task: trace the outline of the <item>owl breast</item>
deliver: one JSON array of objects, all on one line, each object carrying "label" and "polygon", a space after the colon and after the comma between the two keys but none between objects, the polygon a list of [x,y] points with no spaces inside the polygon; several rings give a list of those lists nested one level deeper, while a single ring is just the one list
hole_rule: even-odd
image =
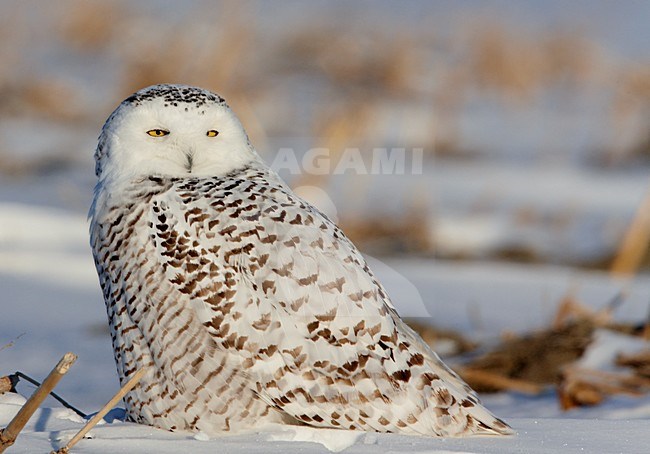
[{"label": "owl breast", "polygon": [[[172,180],[153,177],[138,180],[117,194],[111,194],[110,202],[95,205],[91,227],[91,241],[98,273],[105,300],[118,375],[122,384],[141,367],[148,371],[140,382],[124,399],[130,420],[166,429],[199,430],[209,433],[232,430],[266,422],[278,422],[283,420],[281,415],[257,397],[251,388],[242,357],[224,351],[196,315],[192,305],[189,278],[199,251],[190,239],[191,231],[175,231],[175,217],[184,217],[191,209],[173,214],[169,212],[169,199],[179,200]],[[178,287],[174,282],[187,279],[187,286]],[[220,274],[225,273],[225,267],[219,267]]]}]

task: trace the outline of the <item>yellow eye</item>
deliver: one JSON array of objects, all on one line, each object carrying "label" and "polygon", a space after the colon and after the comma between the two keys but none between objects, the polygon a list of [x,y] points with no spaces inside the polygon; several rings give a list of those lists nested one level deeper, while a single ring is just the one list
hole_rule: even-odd
[{"label": "yellow eye", "polygon": [[220,133],[216,130],[208,130],[206,135],[209,137],[215,137]]},{"label": "yellow eye", "polygon": [[148,131],[147,130],[147,134],[153,137],[160,137],[168,135],[170,132],[165,130],[159,129],[153,129]]}]

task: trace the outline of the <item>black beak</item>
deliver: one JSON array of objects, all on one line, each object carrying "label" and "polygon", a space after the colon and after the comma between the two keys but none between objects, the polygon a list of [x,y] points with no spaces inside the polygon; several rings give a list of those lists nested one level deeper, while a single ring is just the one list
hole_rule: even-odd
[{"label": "black beak", "polygon": [[193,153],[191,152],[186,154],[186,167],[188,171],[188,173],[192,173],[193,161]]}]

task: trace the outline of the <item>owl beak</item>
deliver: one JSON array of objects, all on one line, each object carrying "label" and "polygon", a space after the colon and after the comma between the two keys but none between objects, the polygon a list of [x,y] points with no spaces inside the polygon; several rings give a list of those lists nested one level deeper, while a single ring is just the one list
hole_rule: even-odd
[{"label": "owl beak", "polygon": [[186,164],[185,166],[188,171],[188,173],[192,173],[193,163],[194,165],[193,152],[191,151],[186,153],[185,154],[186,160]]}]

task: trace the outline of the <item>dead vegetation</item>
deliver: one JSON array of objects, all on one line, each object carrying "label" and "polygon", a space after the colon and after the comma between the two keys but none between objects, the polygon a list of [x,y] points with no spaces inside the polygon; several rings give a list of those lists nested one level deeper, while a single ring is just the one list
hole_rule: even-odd
[{"label": "dead vegetation", "polygon": [[16,414],[5,428],[0,429],[0,453],[4,452],[6,449],[14,444],[18,436],[30,418],[62,378],[69,370],[76,360],[77,356],[69,352],[64,355],[48,375],[40,386],[34,392]]},{"label": "dead vegetation", "polygon": [[[650,340],[650,323],[633,325],[614,322],[612,316],[615,309],[622,303],[624,297],[621,293],[602,310],[598,311],[589,310],[569,294],[560,303],[554,322],[549,328],[524,335],[507,335],[500,344],[479,356],[454,367],[464,380],[479,393],[488,393],[506,391],[534,395],[542,393],[545,389],[554,388],[557,393],[559,407],[565,410],[581,406],[592,406],[600,404],[612,395],[641,396],[650,393],[650,344],[646,344],[646,348],[634,353],[619,353],[610,365],[619,367],[616,371],[584,368],[579,361],[593,342],[596,330],[606,330],[646,341]],[[444,332],[444,336],[426,325],[412,323],[412,327],[435,349],[440,339],[462,339],[458,334]],[[474,345],[463,339],[461,344],[469,347],[469,352]]]},{"label": "dead vegetation", "polygon": [[478,347],[477,343],[470,340],[455,331],[436,328],[420,321],[416,319],[407,319],[407,324],[420,335],[423,340],[435,351],[439,354],[446,357],[460,355],[473,351]]},{"label": "dead vegetation", "polygon": [[113,41],[119,31],[118,23],[128,14],[121,1],[105,2],[94,0],[74,0],[69,3],[69,7],[73,12],[69,14],[65,14],[57,25],[58,31],[68,46],[85,53],[92,53],[101,51]]},{"label": "dead vegetation", "polygon": [[[540,385],[558,384],[562,367],[580,358],[587,347],[590,343],[595,326],[584,320],[573,322],[561,327],[554,328],[520,337],[516,336],[503,342],[499,347],[464,366],[463,370],[488,372],[495,376],[502,376]],[[490,381],[470,380],[470,384],[479,392],[493,392],[502,390],[494,387]]]},{"label": "dead vegetation", "polygon": [[641,202],[634,217],[630,223],[626,233],[622,240],[618,251],[611,265],[610,272],[616,276],[632,276],[636,274],[647,260],[650,254],[650,187],[647,194]]},{"label": "dead vegetation", "polygon": [[[641,61],[632,65],[602,58],[600,49],[581,30],[568,27],[534,32],[494,19],[464,17],[463,23],[447,35],[433,28],[416,27],[387,30],[358,23],[352,18],[336,22],[318,17],[270,32],[253,5],[245,2],[222,2],[218,7],[190,9],[183,17],[164,16],[131,3],[67,0],[52,8],[42,27],[52,29],[51,45],[35,42],[28,28],[29,10],[16,10],[14,20],[0,18],[0,56],[5,64],[0,69],[0,117],[4,119],[31,119],[37,124],[47,121],[78,127],[91,124],[95,131],[117,100],[146,85],[163,82],[191,83],[222,92],[246,125],[252,141],[268,159],[275,151],[269,149],[269,137],[308,137],[314,146],[329,149],[334,162],[346,147],[357,146],[365,153],[378,146],[423,147],[426,160],[436,156],[472,158],[482,150],[468,150],[462,142],[463,122],[472,103],[489,101],[494,110],[536,109],[546,93],[570,102],[597,93],[612,93],[611,100],[604,108],[612,120],[612,139],[595,152],[608,157],[604,161],[618,163],[647,153],[649,140],[647,122],[650,99],[648,63]],[[408,253],[439,254],[431,237],[432,204],[419,203],[414,215],[410,209],[400,220],[367,217],[343,220],[351,237],[368,253]],[[70,78],[59,68],[45,70],[24,56],[24,48],[55,51],[68,61],[115,74],[112,91]],[[7,149],[0,136],[0,172],[6,176],[53,171],[74,160],[66,155],[60,160],[41,154],[34,157]],[[544,262],[547,258],[517,244],[494,251],[492,258],[528,262]],[[330,176],[302,173],[291,184],[326,186]],[[384,128],[376,128],[381,110],[387,108],[400,123]],[[362,199],[367,193],[363,178],[354,178],[352,195]],[[610,256],[572,265],[606,267]],[[406,203],[433,190],[425,188],[419,193],[405,196]],[[432,113],[430,119],[422,120],[421,107]],[[418,134],[410,133],[409,125],[420,124]],[[59,143],[60,150],[79,144]]]},{"label": "dead vegetation", "polygon": [[[52,391],[58,383],[74,364],[77,358],[75,354],[68,352],[59,361],[41,384],[20,372],[8,376],[0,377],[0,394],[11,392],[16,392],[15,386],[20,378],[26,379],[37,387],[36,389],[5,428],[0,428],[0,454],[15,443],[18,436],[28,421],[40,406],[45,399],[49,395],[55,398],[67,408],[72,410],[84,419],[88,416],[73,407]],[[94,426],[98,424],[111,409],[120,402],[125,395],[139,382],[147,371],[146,367],[137,370],[132,374],[128,381],[124,383],[115,395],[95,414],[85,424],[65,445],[50,454],[67,454]]]},{"label": "dead vegetation", "polygon": [[[128,3],[69,0],[51,14],[54,41],[58,40],[79,57],[108,62],[119,78],[119,94],[129,93],[144,86],[162,82],[183,82],[200,85],[226,93],[233,103],[259,96],[277,95],[275,82],[289,76],[307,77],[323,85],[316,113],[326,112],[338,103],[342,112],[361,112],[375,100],[390,100],[401,105],[423,100],[439,113],[439,123],[432,126],[432,151],[438,147],[446,153],[465,152],[454,142],[465,104],[478,97],[497,97],[506,109],[511,103],[528,108],[534,104],[540,93],[564,87],[571,92],[592,86],[615,92],[610,108],[616,129],[645,131],[648,125],[638,125],[638,118],[648,118],[648,66],[644,63],[608,67],[599,50],[580,30],[567,27],[543,33],[533,33],[493,19],[465,17],[464,25],[448,36],[443,36],[434,29],[415,27],[398,32],[360,25],[351,19],[334,22],[311,18],[307,24],[261,35],[263,29],[254,6],[245,2],[225,2],[213,9],[190,11],[180,18],[163,17]],[[79,116],[55,111],[77,92],[77,83],[60,81],[57,89],[51,91],[51,74],[31,70],[22,63],[16,50],[26,37],[19,21],[5,21],[0,37],[0,53],[6,63],[0,72],[0,86],[15,87],[15,105],[25,104],[30,112],[52,112],[54,116],[72,119]],[[320,140],[328,141],[328,132],[318,122],[313,134]],[[356,138],[367,137],[362,124],[353,132]],[[628,145],[622,151],[618,142],[612,144],[618,155],[630,152]],[[99,115],[104,109],[94,109],[84,115]],[[372,143],[380,143],[387,138],[372,137]],[[114,93],[105,101],[112,104]]]},{"label": "dead vegetation", "polygon": [[468,80],[471,84],[503,96],[504,101],[522,104],[531,103],[543,90],[547,90],[557,84],[562,84],[575,88],[593,79],[600,63],[595,49],[579,32],[568,30],[560,30],[541,37],[528,34],[521,30],[505,27],[501,24],[486,22],[473,26],[468,39],[467,73],[471,75]]},{"label": "dead vegetation", "polygon": [[621,70],[618,78],[612,106],[610,110],[610,116],[613,127],[613,135],[606,154],[606,164],[613,165],[628,161],[632,158],[639,158],[646,161],[650,160],[650,107],[650,62],[639,62]]}]

